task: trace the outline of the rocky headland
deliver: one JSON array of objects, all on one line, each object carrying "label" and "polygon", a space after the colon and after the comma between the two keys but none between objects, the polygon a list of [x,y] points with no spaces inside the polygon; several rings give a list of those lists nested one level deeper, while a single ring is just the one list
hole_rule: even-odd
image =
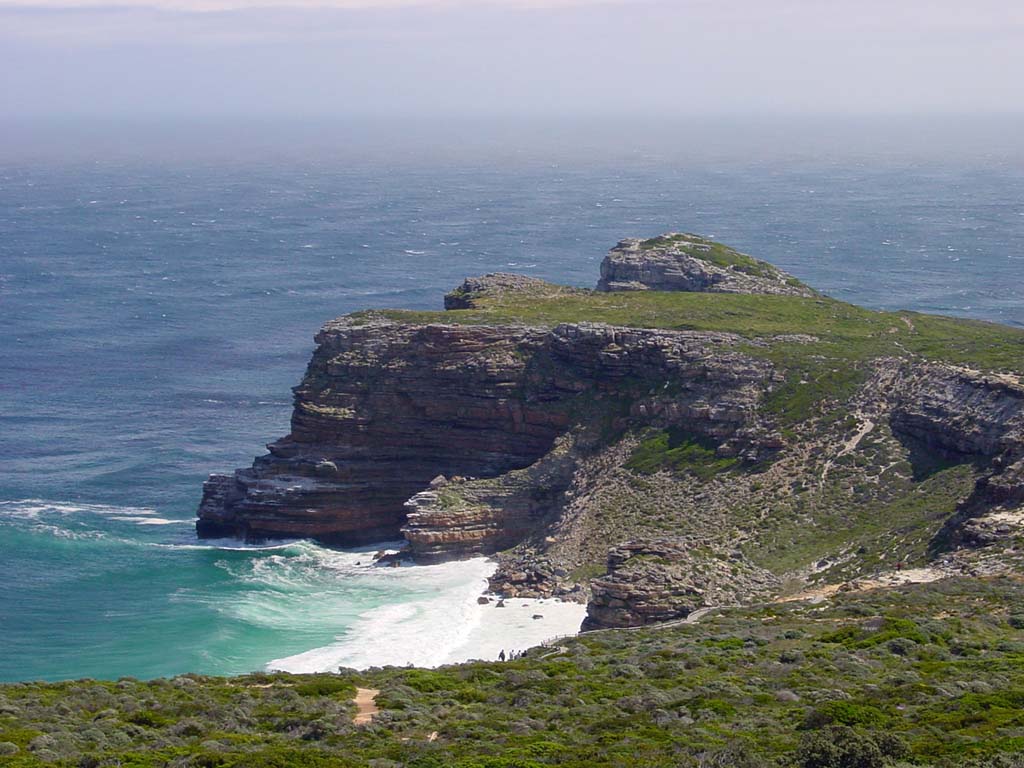
[{"label": "rocky headland", "polygon": [[417,562],[433,562],[488,553],[500,561],[491,587],[501,594],[588,600],[588,627],[627,626],[678,618],[702,606],[743,603],[914,564],[984,573],[1015,567],[1024,529],[1024,331],[989,324],[903,312],[873,312],[825,297],[774,266],[695,235],[674,233],[647,240],[624,240],[604,259],[597,291],[571,288],[506,273],[468,279],[445,298],[444,312],[366,311],[328,322],[316,337],[317,347],[296,395],[291,430],[248,468],[209,477],[196,524],[199,536],[309,537],[335,546],[405,538]]}]

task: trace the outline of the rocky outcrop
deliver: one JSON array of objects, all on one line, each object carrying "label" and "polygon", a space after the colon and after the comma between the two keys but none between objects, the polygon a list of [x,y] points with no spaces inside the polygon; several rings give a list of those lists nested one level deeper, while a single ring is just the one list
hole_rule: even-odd
[{"label": "rocky outcrop", "polygon": [[508,472],[496,477],[476,480],[436,478],[428,489],[413,496],[405,505],[407,520],[401,531],[419,562],[435,562],[495,552],[515,545],[543,527],[544,521],[556,513],[564,503],[563,495],[570,482],[575,460],[572,441],[567,436],[560,439],[552,450],[528,468]]},{"label": "rocky outcrop", "polygon": [[933,363],[908,364],[904,361],[889,360],[885,365],[902,371],[902,376],[896,385],[895,400],[891,418],[896,431],[916,437],[934,448],[959,454],[992,457],[1002,455],[1024,456],[1024,385],[1015,377],[981,372],[957,366]]},{"label": "rocky outcrop", "polygon": [[681,233],[671,233],[647,240],[629,239],[621,241],[601,263],[601,276],[597,286],[599,291],[630,291],[637,290],[769,294],[810,297],[817,294],[794,277],[771,265],[699,236]]},{"label": "rocky outcrop", "polygon": [[911,365],[889,360],[889,368],[901,371],[895,388],[891,419],[894,432],[912,437],[949,460],[970,461],[986,467],[974,486],[974,492],[960,504],[956,514],[947,521],[932,542],[933,551],[940,552],[960,545],[992,545],[1001,535],[1015,533],[1017,528],[1007,523],[1024,503],[1024,385],[1016,375],[985,373],[960,366],[932,363]]},{"label": "rocky outcrop", "polygon": [[462,284],[444,296],[444,306],[446,310],[469,309],[477,308],[483,298],[498,298],[510,294],[524,298],[549,297],[579,293],[578,289],[552,284],[540,279],[511,273],[492,273],[479,277],[467,277]]},{"label": "rocky outcrop", "polygon": [[591,596],[583,629],[640,626],[683,618],[699,608],[735,604],[740,600],[769,592],[779,584],[774,576],[747,563],[738,551],[731,560],[701,557],[675,540],[632,542],[612,549],[608,556],[607,574],[591,581]]},{"label": "rocky outcrop", "polygon": [[397,538],[406,516],[404,503],[438,475],[496,475],[529,465],[546,453],[567,424],[567,415],[540,401],[525,401],[520,395],[531,356],[546,343],[547,332],[538,329],[473,326],[411,325],[361,318],[343,318],[327,324],[316,337],[318,345],[302,383],[296,388],[291,434],[268,446],[269,454],[257,459],[251,468],[234,472],[233,485],[220,477],[208,483],[200,508],[199,535],[238,535],[247,537],[308,536],[330,544],[347,544]]},{"label": "rocky outcrop", "polygon": [[404,525],[414,551],[428,559],[494,551],[519,538],[543,505],[536,497],[557,498],[557,489],[527,484],[528,494],[494,489],[508,501],[497,519],[471,500],[456,509],[445,504],[445,491],[427,489],[437,475],[493,478],[535,464],[572,425],[619,419],[619,429],[630,423],[687,423],[691,429],[721,443],[721,453],[756,458],[777,448],[778,438],[757,409],[758,399],[772,380],[772,365],[736,351],[742,340],[726,334],[638,330],[583,323],[546,329],[516,326],[414,325],[353,316],[328,323],[317,337],[318,346],[302,384],[296,388],[291,434],[268,446],[270,453],[232,476],[212,476],[205,486],[197,531],[204,536],[239,535],[252,539],[304,535],[336,545],[398,537]]}]

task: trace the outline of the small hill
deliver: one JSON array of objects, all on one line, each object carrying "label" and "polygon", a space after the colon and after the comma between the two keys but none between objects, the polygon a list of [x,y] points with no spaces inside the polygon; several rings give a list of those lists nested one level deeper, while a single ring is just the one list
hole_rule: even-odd
[{"label": "small hill", "polygon": [[768,263],[739,252],[728,246],[690,233],[670,233],[649,239],[625,239],[612,249],[601,265],[601,278],[597,287],[600,291],[626,291],[635,290],[773,294],[777,295],[812,296],[816,293],[797,279]]}]

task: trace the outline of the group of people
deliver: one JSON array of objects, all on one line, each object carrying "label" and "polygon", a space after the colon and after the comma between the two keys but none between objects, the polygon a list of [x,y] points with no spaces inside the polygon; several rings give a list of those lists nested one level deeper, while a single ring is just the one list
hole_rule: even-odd
[{"label": "group of people", "polygon": [[506,652],[503,648],[498,655],[498,660],[503,662],[507,660],[510,661],[519,658],[523,657],[525,655],[525,651],[510,651],[506,656]]}]

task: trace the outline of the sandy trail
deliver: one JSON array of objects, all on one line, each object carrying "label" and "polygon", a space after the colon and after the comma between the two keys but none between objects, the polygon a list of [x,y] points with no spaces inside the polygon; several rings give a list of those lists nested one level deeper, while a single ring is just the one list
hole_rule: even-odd
[{"label": "sandy trail", "polygon": [[936,568],[922,567],[887,572],[868,578],[858,578],[844,583],[826,585],[776,600],[776,602],[790,602],[807,601],[818,603],[839,592],[863,592],[909,584],[934,582],[950,574]]},{"label": "sandy trail", "polygon": [[821,476],[820,485],[823,491],[828,474],[833,466],[835,461],[855,450],[866,435],[872,431],[875,426],[875,422],[870,419],[861,417],[858,413],[858,418],[862,418],[858,431],[849,439],[844,444],[837,454],[825,462]]},{"label": "sandy trail", "polygon": [[357,686],[356,695],[354,700],[357,708],[357,713],[354,719],[355,725],[365,725],[371,723],[375,715],[379,713],[379,709],[376,704],[376,698],[380,693],[379,689],[359,688]]}]

